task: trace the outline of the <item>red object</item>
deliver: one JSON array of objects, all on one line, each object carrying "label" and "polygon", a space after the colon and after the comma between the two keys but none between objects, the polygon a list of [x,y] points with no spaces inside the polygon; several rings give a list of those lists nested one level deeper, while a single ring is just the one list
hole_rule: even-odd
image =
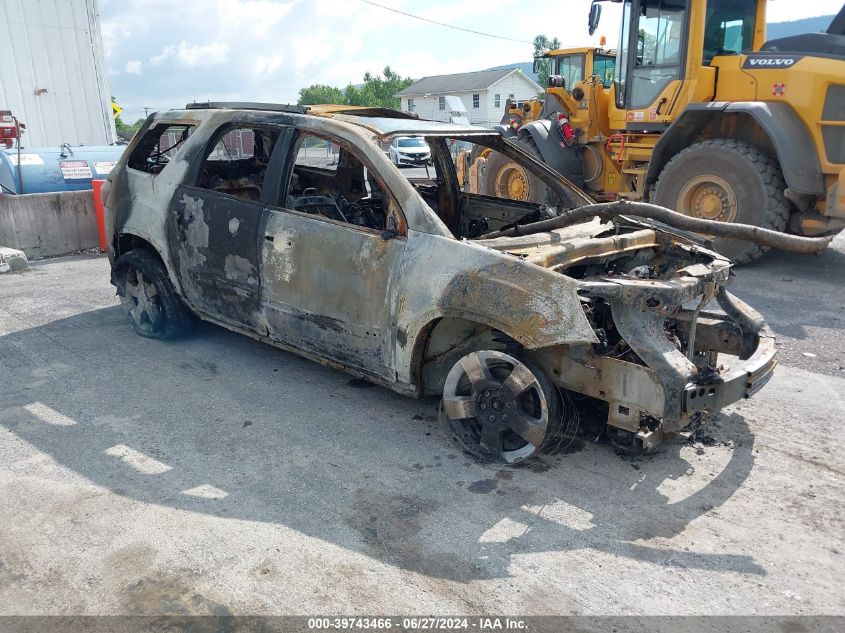
[{"label": "red object", "polygon": [[785,95],[786,89],[786,85],[782,82],[778,82],[773,85],[772,92],[773,96],[777,96],[780,97]]},{"label": "red object", "polygon": [[11,147],[18,136],[17,124],[10,111],[4,110],[0,110],[0,143],[8,147]]},{"label": "red object", "polygon": [[106,181],[101,179],[93,179],[92,182],[94,204],[99,236],[99,244],[101,251],[105,251],[107,247],[107,241],[105,224],[104,203],[102,192],[103,186]]},{"label": "red object", "polygon": [[558,117],[558,123],[560,127],[563,138],[566,145],[571,145],[574,140],[575,136],[574,131],[573,131],[568,119],[565,115],[561,114]]},{"label": "red object", "polygon": [[612,159],[618,162],[622,162],[622,157],[625,146],[625,136],[621,134],[612,134],[609,138],[606,144],[606,149],[612,154],[613,150],[612,145],[619,143],[618,153],[615,158],[612,155]]}]

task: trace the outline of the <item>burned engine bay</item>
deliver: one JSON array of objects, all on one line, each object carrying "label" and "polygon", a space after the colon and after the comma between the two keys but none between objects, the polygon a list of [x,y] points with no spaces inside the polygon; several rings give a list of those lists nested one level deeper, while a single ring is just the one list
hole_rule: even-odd
[{"label": "burned engine bay", "polygon": [[731,262],[705,247],[702,239],[674,229],[635,218],[621,218],[606,224],[596,220],[538,234],[476,241],[481,244],[579,280],[581,306],[595,333],[596,342],[588,346],[572,346],[565,354],[556,349],[537,351],[541,362],[549,365],[559,387],[606,403],[609,438],[624,450],[648,450],[660,443],[667,433],[689,430],[699,424],[703,415],[756,392],[769,380],[775,367],[774,340],[765,329],[762,317],[726,290],[732,278]]}]

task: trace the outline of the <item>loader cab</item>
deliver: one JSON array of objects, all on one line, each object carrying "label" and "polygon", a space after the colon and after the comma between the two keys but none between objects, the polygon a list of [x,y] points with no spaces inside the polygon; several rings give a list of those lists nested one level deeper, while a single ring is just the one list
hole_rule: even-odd
[{"label": "loader cab", "polygon": [[575,49],[579,52],[569,52],[559,55],[557,51],[552,51],[547,55],[552,57],[551,74],[562,77],[565,81],[565,86],[570,89],[590,76],[600,76],[603,88],[608,88],[612,85],[614,78],[614,71],[616,63],[616,56],[610,51],[599,49]]},{"label": "loader cab", "polygon": [[615,77],[616,106],[621,109],[634,110],[646,108],[652,105],[672,81],[683,79],[686,56],[689,11],[687,0],[628,0],[623,3],[623,14]]},{"label": "loader cab", "polygon": [[646,115],[627,115],[628,121],[662,121],[667,113],[676,114],[687,104],[679,102],[683,96],[680,82],[702,78],[702,68],[709,66],[715,57],[738,54],[759,48],[764,38],[765,0],[623,0],[622,20],[614,80],[615,108],[626,111],[646,110]]}]

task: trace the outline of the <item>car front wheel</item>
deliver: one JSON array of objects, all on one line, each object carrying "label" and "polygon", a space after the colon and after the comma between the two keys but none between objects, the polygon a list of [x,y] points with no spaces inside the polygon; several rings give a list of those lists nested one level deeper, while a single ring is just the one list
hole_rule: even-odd
[{"label": "car front wheel", "polygon": [[134,249],[118,258],[116,265],[118,294],[129,321],[137,333],[146,337],[161,339],[171,339],[180,336],[189,328],[192,318],[190,313],[176,293],[163,265],[155,255],[144,249]]},{"label": "car front wheel", "polygon": [[560,402],[558,393],[549,383],[542,371],[520,358],[499,351],[485,350],[470,353],[459,360],[451,369],[444,384],[442,407],[457,440],[467,452],[483,460],[513,464],[524,462],[549,449],[552,441],[560,439]]}]

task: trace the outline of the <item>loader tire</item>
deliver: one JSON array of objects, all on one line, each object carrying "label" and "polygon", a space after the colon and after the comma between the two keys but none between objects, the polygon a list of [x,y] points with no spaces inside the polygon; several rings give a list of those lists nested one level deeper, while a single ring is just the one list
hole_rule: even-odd
[{"label": "loader tire", "polygon": [[[546,202],[547,194],[547,187],[544,182],[501,153],[492,152],[488,155],[481,181],[481,193],[490,196],[540,204]],[[543,160],[539,150],[530,139],[526,140],[519,138],[514,141],[542,162]]]},{"label": "loader tire", "polygon": [[[766,153],[747,143],[730,139],[713,139],[696,143],[678,153],[667,164],[659,175],[654,196],[655,203],[694,217],[753,225],[778,231],[784,231],[788,223],[791,205],[784,195],[785,183],[778,163]],[[758,258],[770,248],[735,239],[716,238],[713,243],[717,251],[738,263],[747,263]]]}]

